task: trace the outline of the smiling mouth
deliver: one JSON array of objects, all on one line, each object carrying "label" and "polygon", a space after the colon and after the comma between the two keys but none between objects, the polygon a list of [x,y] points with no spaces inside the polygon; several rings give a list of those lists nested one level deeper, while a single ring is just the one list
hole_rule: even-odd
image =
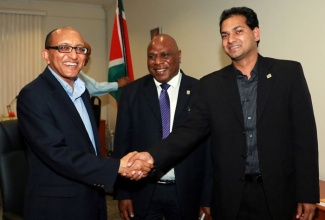
[{"label": "smiling mouth", "polygon": [[68,66],[72,66],[73,67],[77,66],[77,63],[73,62],[65,62],[64,64]]},{"label": "smiling mouth", "polygon": [[234,51],[240,48],[240,46],[238,45],[234,46],[232,46],[228,48],[230,51]]},{"label": "smiling mouth", "polygon": [[159,74],[163,74],[167,69],[163,68],[165,69],[155,69],[155,72]]}]

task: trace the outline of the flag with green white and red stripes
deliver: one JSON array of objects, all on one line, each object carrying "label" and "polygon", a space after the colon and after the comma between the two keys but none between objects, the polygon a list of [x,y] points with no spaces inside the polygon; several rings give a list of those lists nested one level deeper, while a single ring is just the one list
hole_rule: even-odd
[{"label": "flag with green white and red stripes", "polygon": [[[114,22],[111,41],[109,61],[108,74],[108,82],[116,82],[119,78],[127,76],[130,78],[130,81],[133,81],[134,79],[130,49],[128,34],[127,25],[125,17],[124,9],[122,0],[117,0],[117,7],[115,13]],[[121,88],[117,91],[109,93],[118,101],[119,101],[121,90]]]}]

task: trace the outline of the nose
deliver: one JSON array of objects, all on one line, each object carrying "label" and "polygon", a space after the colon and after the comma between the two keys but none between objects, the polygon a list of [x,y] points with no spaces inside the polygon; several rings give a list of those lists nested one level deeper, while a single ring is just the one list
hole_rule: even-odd
[{"label": "nose", "polygon": [[73,50],[69,53],[68,54],[69,57],[73,59],[77,59],[78,58],[78,54],[77,54],[75,49],[76,48],[72,49]]},{"label": "nose", "polygon": [[157,57],[153,62],[154,62],[154,65],[159,65],[163,62],[161,58]]},{"label": "nose", "polygon": [[155,60],[154,61],[155,64],[159,64],[163,62],[164,60],[161,56],[157,56]]},{"label": "nose", "polygon": [[236,41],[236,38],[234,34],[230,33],[228,36],[228,43],[231,43]]}]

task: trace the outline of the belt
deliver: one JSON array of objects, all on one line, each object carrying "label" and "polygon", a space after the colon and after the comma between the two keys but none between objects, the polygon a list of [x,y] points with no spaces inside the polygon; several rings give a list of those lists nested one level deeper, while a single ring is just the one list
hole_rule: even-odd
[{"label": "belt", "polygon": [[176,181],[174,180],[161,180],[157,181],[157,184],[166,185],[170,185],[175,184]]},{"label": "belt", "polygon": [[256,183],[261,183],[262,181],[262,175],[260,174],[245,174],[245,182]]}]

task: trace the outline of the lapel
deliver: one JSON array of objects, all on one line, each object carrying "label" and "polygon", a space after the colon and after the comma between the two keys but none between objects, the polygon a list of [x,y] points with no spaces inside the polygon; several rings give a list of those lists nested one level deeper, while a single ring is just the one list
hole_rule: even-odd
[{"label": "lapel", "polygon": [[[146,102],[152,111],[154,116],[156,117],[158,122],[161,123],[161,115],[160,111],[159,102],[158,98],[157,89],[152,76],[151,75],[147,75],[149,76],[145,78],[143,85],[143,93],[146,100]],[[147,109],[146,105],[145,107],[144,105],[144,109]]]},{"label": "lapel", "polygon": [[178,95],[176,108],[174,118],[173,128],[177,121],[177,120],[184,110],[184,108],[189,107],[184,111],[190,111],[190,107],[188,105],[188,103],[190,99],[194,93],[192,92],[191,91],[193,85],[192,84],[189,79],[189,77],[185,75],[183,71],[181,70],[182,77],[181,80],[179,91]]},{"label": "lapel", "polygon": [[222,70],[221,75],[222,81],[221,79],[221,84],[225,93],[225,97],[229,102],[235,113],[235,114],[243,128],[244,129],[245,128],[242,108],[240,100],[240,96],[237,84],[235,71],[233,65],[229,65]]},{"label": "lapel", "polygon": [[[69,115],[69,118],[71,118],[72,123],[75,124],[76,129],[80,130],[80,131],[84,136],[88,138],[90,143],[91,143],[89,136],[81,118],[76,108],[62,86],[58,81],[52,74],[50,70],[46,68],[43,74],[44,79],[45,78],[52,90],[52,95],[53,97],[62,108],[64,108],[64,112]],[[86,95],[89,92],[85,92],[82,96],[82,98],[84,102],[87,109],[88,114],[89,114],[96,142],[96,148],[99,156],[100,151],[98,151],[99,142],[97,139],[98,132],[95,127],[94,129],[94,124],[96,124],[94,117],[92,114],[92,110],[90,110],[90,102],[85,102]],[[91,145],[91,150],[95,153],[93,148]]]},{"label": "lapel", "polygon": [[[271,72],[272,68],[271,69],[272,64],[266,59],[259,54],[258,63],[258,80],[257,103],[257,119],[256,123],[258,123],[261,117],[271,90],[272,84],[275,75]],[[228,65],[222,72],[222,84],[224,88],[225,94],[229,102],[234,110],[237,117],[244,128],[244,123],[242,109],[240,101],[240,97],[238,89],[236,80],[236,76],[232,65]]]},{"label": "lapel", "polygon": [[258,123],[261,117],[271,91],[272,85],[274,79],[274,75],[275,75],[272,71],[272,67],[271,69],[272,64],[266,59],[260,55],[259,54],[258,63],[258,80],[257,101],[257,119],[256,123]]},{"label": "lapel", "polygon": [[[181,69],[181,71],[182,77],[180,85],[178,97],[177,102],[174,119],[174,125],[177,121],[177,118],[181,115],[184,110],[188,105],[187,105],[189,101],[193,94],[191,91],[193,85],[191,83],[188,76],[185,75]],[[158,97],[157,90],[153,79],[151,75],[149,75],[144,81],[143,85],[144,95],[147,100],[147,102],[153,113],[157,119],[158,122],[161,123],[161,116]],[[189,108],[187,111],[190,110]]]}]

